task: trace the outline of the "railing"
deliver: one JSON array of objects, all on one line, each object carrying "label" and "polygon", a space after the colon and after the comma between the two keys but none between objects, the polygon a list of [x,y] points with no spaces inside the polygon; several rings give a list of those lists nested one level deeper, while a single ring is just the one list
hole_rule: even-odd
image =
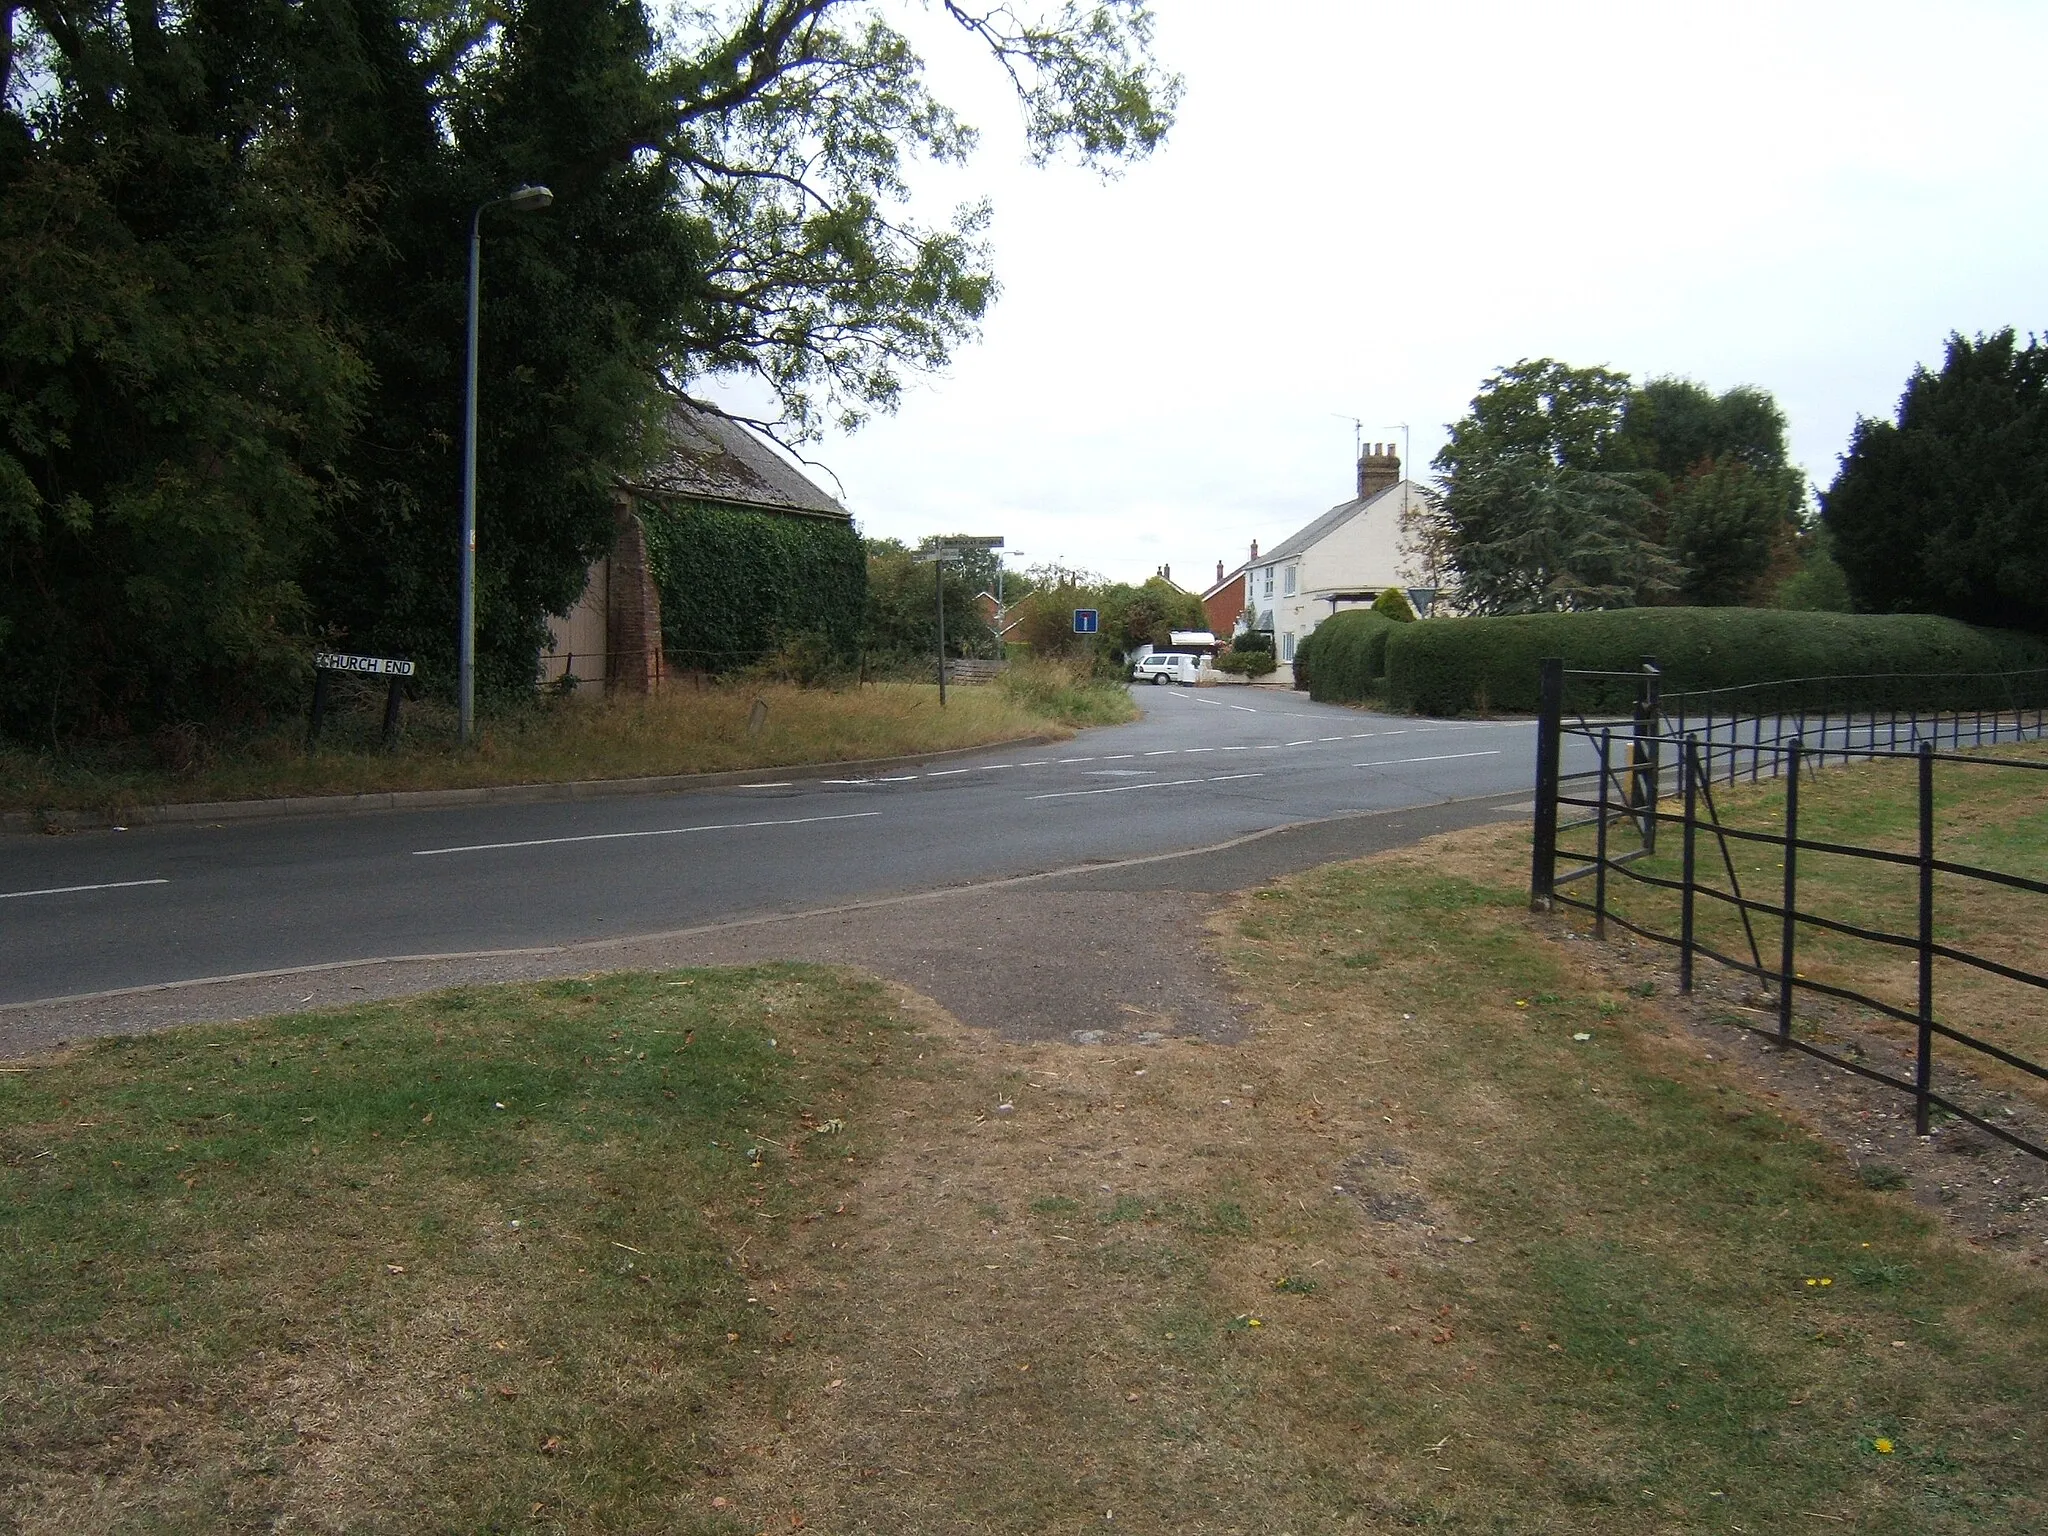
[{"label": "railing", "polygon": [[[2039,673],[1975,677],[1948,692],[1971,703],[1923,708],[1919,700],[1960,679],[1800,679],[1800,685],[1829,684],[1812,710],[1799,710],[1791,685],[1666,697],[1652,660],[1637,673],[1571,673],[1558,661],[1543,664],[1531,904],[1586,911],[1603,939],[1610,924],[1678,952],[1680,990],[1690,994],[1701,957],[1757,980],[1775,1003],[1775,1041],[1914,1096],[1919,1135],[1937,1107],[2024,1151],[2048,1160],[2048,1148],[1978,1113],[1935,1086],[1936,1039],[2038,1081],[2048,1081],[2048,1067],[1944,1021],[1936,1011],[1937,961],[2035,991],[2048,992],[2048,975],[1937,940],[1936,875],[2026,903],[2048,895],[2048,882],[1941,856],[1936,845],[1937,764],[1949,776],[2048,772],[2048,760],[1966,754],[1958,748],[2040,740],[2044,733]],[[1801,787],[1825,762],[1909,762],[1914,765],[1918,848],[1909,852],[1813,837],[1801,831]],[[1911,869],[1916,875],[1914,932],[1904,933],[1817,908],[1801,884],[1802,853]],[[1835,999],[1903,1023],[1915,1031],[1910,1080],[1795,1035],[1795,997],[1802,993]],[[1799,971],[1801,937],[1810,930],[1913,956],[1917,997],[1910,1009],[1854,986],[1811,978]],[[1715,785],[1783,779],[1782,826],[1769,832],[1727,823],[1715,803]],[[1576,681],[1606,695],[1624,678],[1634,683],[1636,708],[1623,720],[1566,716],[1565,704]],[[1614,881],[1677,897],[1676,933],[1615,909]],[[1782,861],[1782,887],[1773,900],[1743,891],[1734,848],[1770,849]],[[1701,937],[1701,902],[1736,914],[1746,955],[1728,953]],[[1676,875],[1655,873],[1659,829],[1677,827],[1682,842]],[[1871,706],[1874,681],[1901,684],[1891,707]],[[1703,877],[1699,858],[1704,837],[1727,880]],[[2017,931],[2048,931],[2048,906]],[[1590,851],[1560,841],[1591,829]],[[1771,713],[1741,712],[1744,700],[1772,703]],[[1590,767],[1563,772],[1567,749]],[[1590,880],[1590,900],[1564,889]]]}]

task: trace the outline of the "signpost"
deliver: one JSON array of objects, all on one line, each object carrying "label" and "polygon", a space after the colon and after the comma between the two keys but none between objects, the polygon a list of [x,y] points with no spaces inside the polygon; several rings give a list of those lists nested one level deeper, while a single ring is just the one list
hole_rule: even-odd
[{"label": "signpost", "polygon": [[954,536],[930,542],[917,556],[919,563],[933,563],[935,572],[935,596],[937,616],[937,643],[939,699],[942,709],[946,703],[946,673],[943,595],[943,567],[946,560],[963,558],[972,554],[1002,548],[1005,540],[1000,536]]},{"label": "signpost", "polygon": [[340,675],[389,678],[389,682],[382,734],[383,743],[388,747],[396,736],[401,708],[403,680],[414,674],[415,665],[411,660],[363,656],[321,651],[313,655],[316,677],[309,723],[308,750],[315,748],[324,720],[330,677]]},{"label": "signpost", "polygon": [[1075,609],[1073,613],[1073,632],[1077,634],[1095,634],[1099,632],[1099,611],[1090,609]]}]

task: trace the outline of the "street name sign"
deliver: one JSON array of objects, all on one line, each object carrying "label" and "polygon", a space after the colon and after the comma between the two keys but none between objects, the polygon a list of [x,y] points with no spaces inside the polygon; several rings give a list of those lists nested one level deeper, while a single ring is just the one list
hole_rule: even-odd
[{"label": "street name sign", "polygon": [[312,660],[317,670],[383,677],[411,677],[414,673],[414,663],[410,660],[362,656],[330,652],[316,652]]},{"label": "street name sign", "polygon": [[1073,611],[1073,632],[1080,634],[1093,634],[1099,632],[1099,610],[1078,609]]},{"label": "street name sign", "polygon": [[1005,544],[1002,536],[951,536],[932,542],[916,555],[917,563],[931,563],[962,559],[974,554],[1002,548]]}]

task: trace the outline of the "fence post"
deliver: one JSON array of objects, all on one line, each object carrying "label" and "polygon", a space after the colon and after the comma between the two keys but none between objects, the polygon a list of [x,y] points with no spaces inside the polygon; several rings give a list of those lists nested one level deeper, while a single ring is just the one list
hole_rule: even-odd
[{"label": "fence post", "polygon": [[1680,776],[1683,805],[1681,900],[1680,989],[1685,995],[1693,992],[1694,972],[1696,846],[1696,807],[1699,769],[1697,736],[1687,736],[1681,748]]},{"label": "fence post", "polygon": [[1922,741],[1918,753],[1918,788],[1919,832],[1918,1033],[1915,1076],[1916,1102],[1916,1135],[1929,1135],[1933,1007],[1933,948],[1934,852],[1933,797],[1934,760],[1932,743]]},{"label": "fence post", "polygon": [[1655,815],[1660,785],[1660,673],[1654,656],[1642,656],[1640,660],[1641,672],[1631,748],[1632,773],[1630,803],[1638,821],[1644,849],[1654,852],[1657,827]]},{"label": "fence post", "polygon": [[387,750],[394,744],[398,733],[402,701],[402,678],[395,676],[390,679],[383,721],[381,743]]},{"label": "fence post", "polygon": [[316,669],[315,685],[310,708],[307,742],[307,748],[309,752],[315,749],[323,726],[329,690],[329,674],[325,669]]},{"label": "fence post", "polygon": [[1595,869],[1595,937],[1603,940],[1606,935],[1606,905],[1608,829],[1608,792],[1611,760],[1612,728],[1602,727],[1598,756],[1599,786],[1597,797],[1597,815]]},{"label": "fence post", "polygon": [[1554,894],[1561,749],[1561,726],[1564,664],[1562,658],[1546,658],[1540,662],[1539,706],[1531,890],[1532,910],[1550,910]]},{"label": "fence post", "polygon": [[1796,850],[1798,806],[1803,747],[1802,737],[1795,735],[1787,746],[1786,826],[1784,852],[1783,906],[1780,961],[1778,1034],[1781,1042],[1789,1042],[1792,1022],[1792,996],[1795,973]]}]

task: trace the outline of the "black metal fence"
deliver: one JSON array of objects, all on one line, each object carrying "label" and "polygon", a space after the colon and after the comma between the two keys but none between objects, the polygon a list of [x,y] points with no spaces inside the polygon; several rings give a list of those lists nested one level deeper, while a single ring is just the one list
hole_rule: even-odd
[{"label": "black metal fence", "polygon": [[[1531,904],[1585,910],[1603,939],[1610,924],[1678,952],[1680,990],[1690,993],[1701,957],[1756,979],[1775,1000],[1777,1042],[1914,1096],[1920,1135],[1936,1107],[2044,1160],[2048,1149],[1974,1111],[1935,1086],[1935,1041],[1992,1059],[2034,1080],[2048,1080],[2048,1068],[1942,1020],[1936,1009],[1937,962],[1948,962],[2047,993],[2048,975],[1936,940],[1936,876],[1996,888],[2017,903],[2048,897],[2048,882],[1940,856],[1936,843],[1936,774],[2048,773],[2048,760],[1970,754],[1960,750],[2043,738],[2043,674],[1813,679],[1705,694],[1663,695],[1656,663],[1647,657],[1638,673],[1572,672],[1556,661],[1543,663]],[[1853,761],[1915,764],[1918,846],[1911,852],[1819,839],[1801,831],[1800,788],[1827,762]],[[1903,867],[1916,873],[1916,931],[1899,933],[1817,908],[1799,881],[1802,852]],[[1916,1033],[1910,1080],[1794,1035],[1794,997],[1801,992],[1837,999],[1904,1023]],[[1802,932],[1815,929],[1914,958],[1918,999],[1910,1009],[1858,988],[1809,978],[1798,970]],[[1719,814],[1715,786],[1783,779],[1782,823],[1770,831],[1730,825]],[[1616,879],[1677,897],[1676,933],[1616,911],[1609,888]],[[1782,885],[1772,900],[1743,890],[1734,849],[1747,844],[1772,851],[1782,862]],[[1737,916],[1746,955],[1727,952],[1701,937],[1700,903],[1716,904]],[[1569,712],[1574,692],[1606,704],[1624,679],[1635,687],[1634,709],[1622,718]],[[1659,830],[1674,827],[1682,839],[1676,875],[1654,873]],[[2043,932],[2048,906],[2022,932]],[[1719,871],[1702,873],[1702,846]],[[1566,889],[1590,881],[1590,900]],[[1589,833],[1591,849],[1570,845]]]}]

